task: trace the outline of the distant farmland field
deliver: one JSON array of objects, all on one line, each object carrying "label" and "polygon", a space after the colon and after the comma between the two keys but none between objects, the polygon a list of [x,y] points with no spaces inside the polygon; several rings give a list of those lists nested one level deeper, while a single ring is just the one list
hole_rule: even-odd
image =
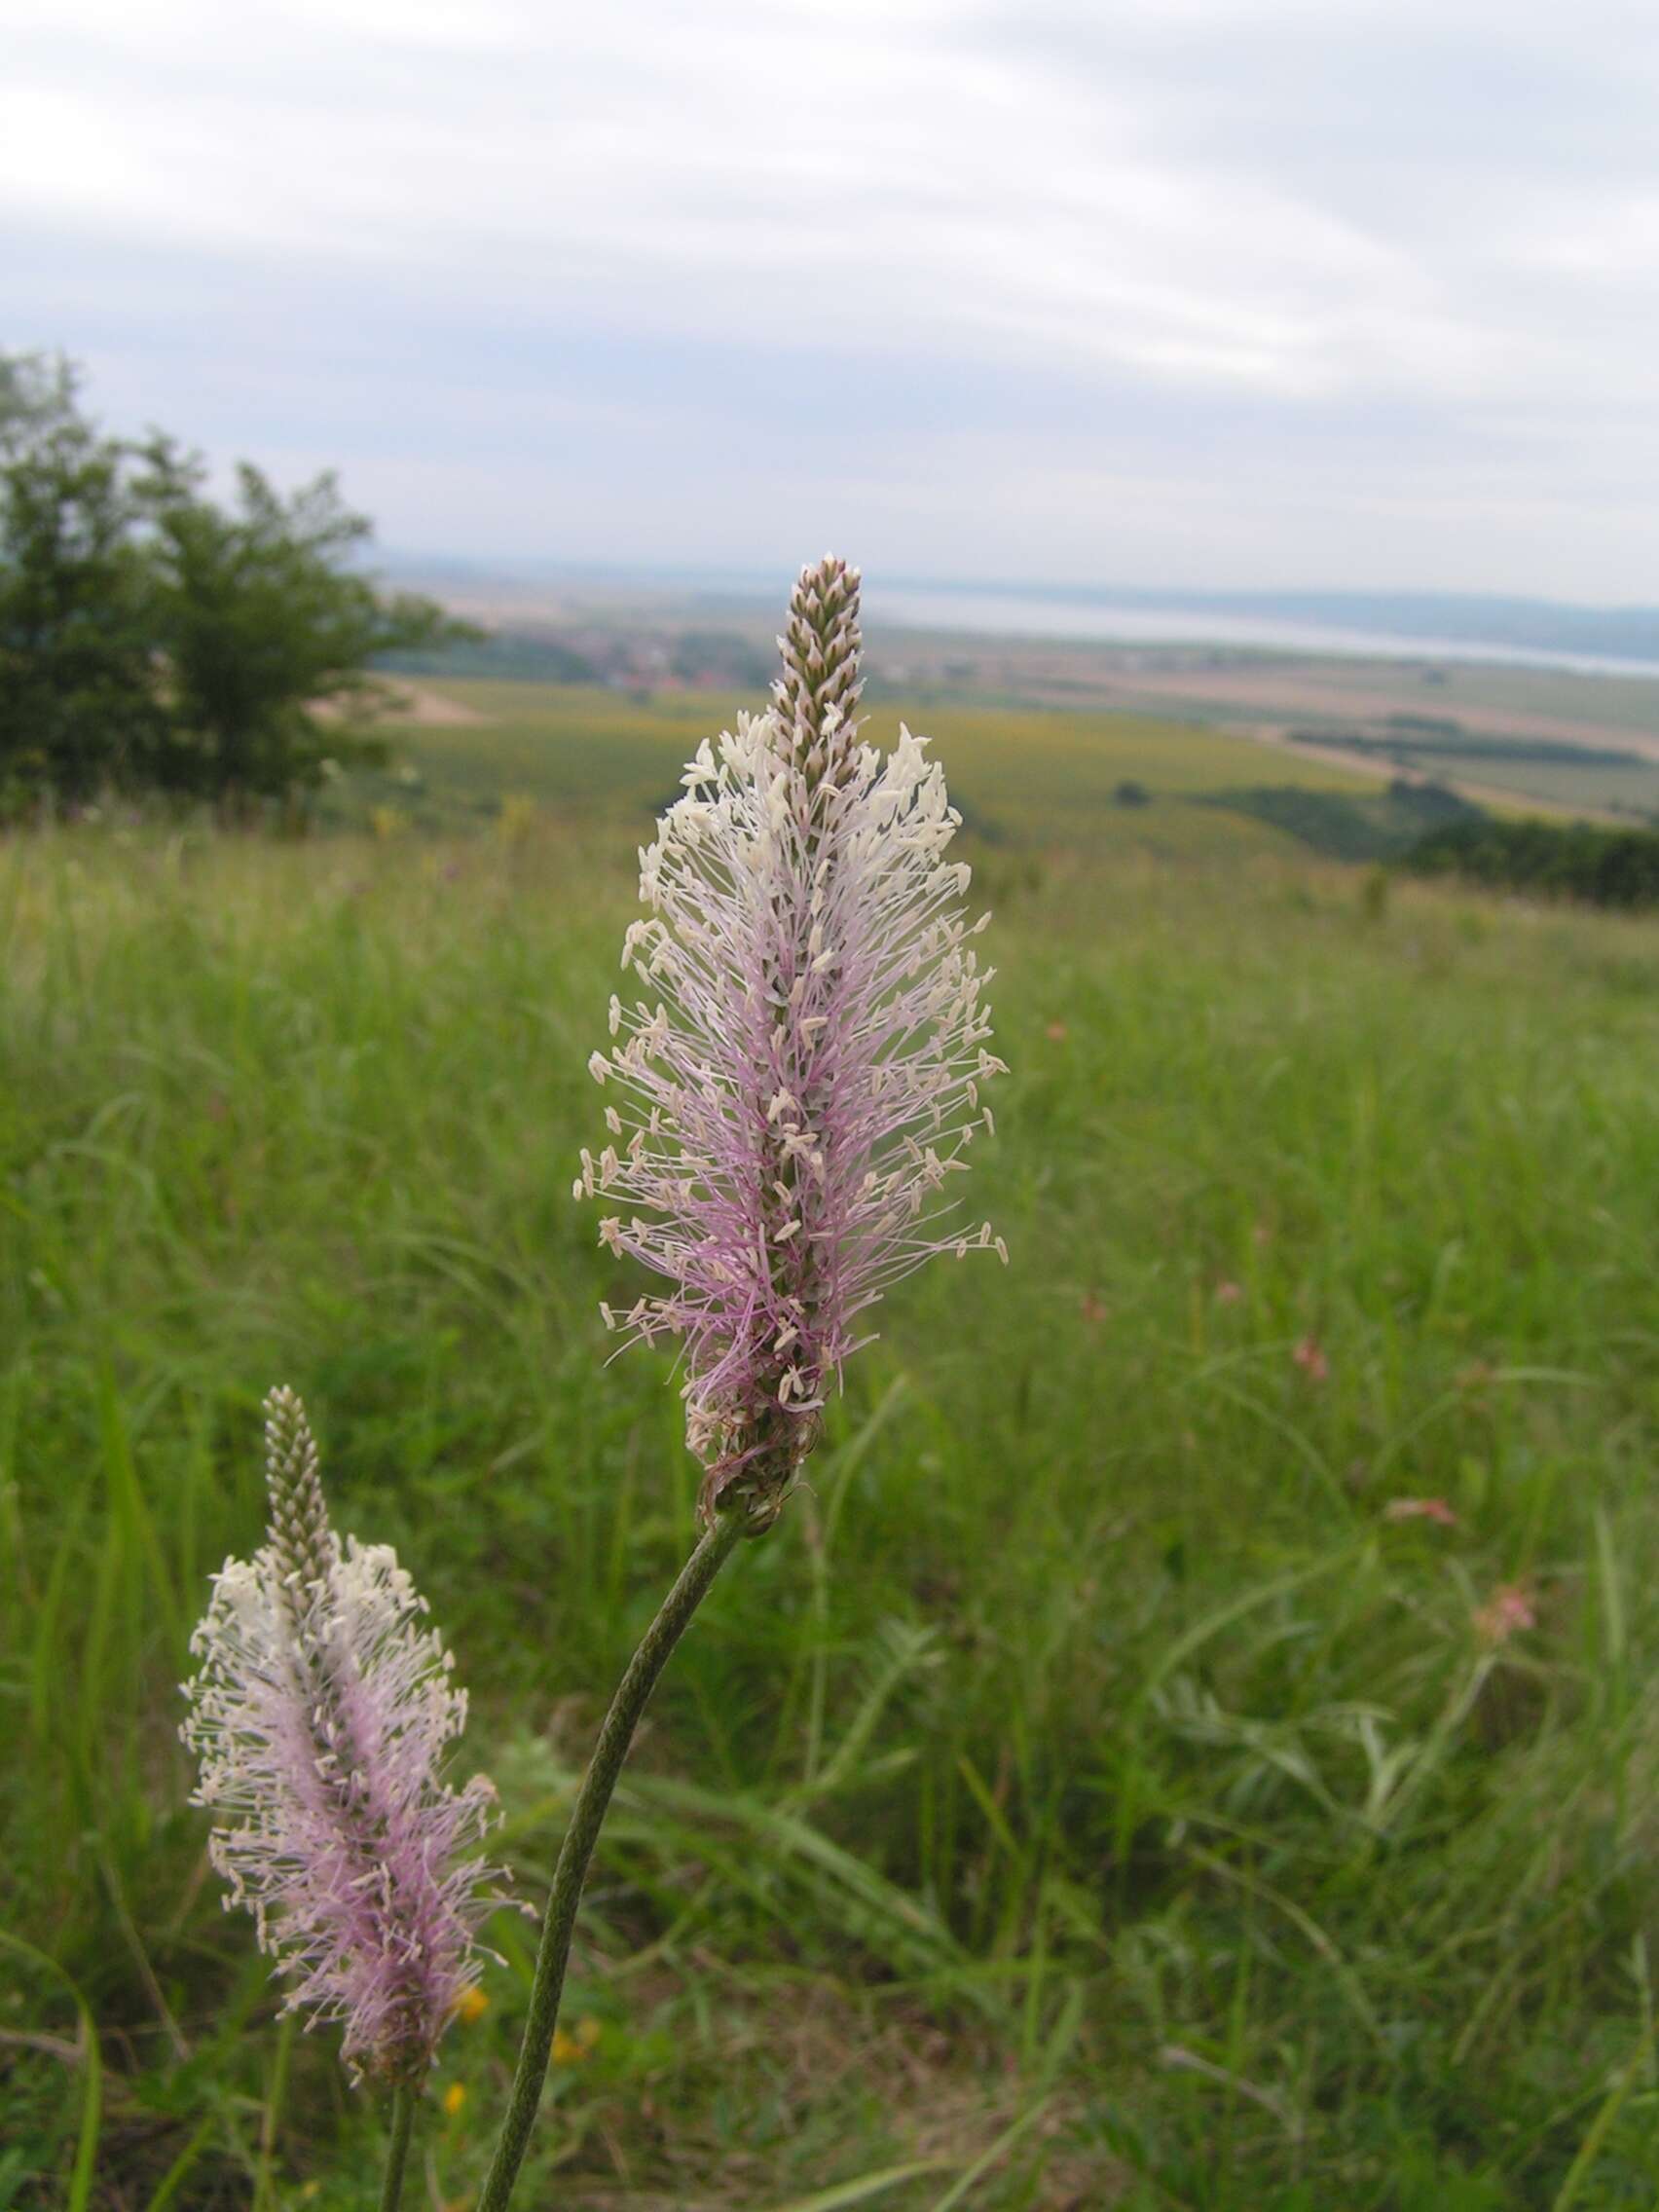
[{"label": "distant farmland field", "polygon": [[[1284,832],[1196,802],[1269,780],[1360,798],[1376,793],[1376,778],[1286,754],[1267,773],[1261,749],[1193,722],[1111,713],[979,708],[950,704],[912,718],[949,764],[951,791],[976,836],[989,845],[1139,849],[1173,856],[1294,850]],[[356,772],[329,795],[329,818],[361,824],[379,806],[428,830],[452,830],[494,821],[508,798],[531,802],[557,822],[620,824],[641,834],[678,787],[682,768],[698,743],[764,702],[701,692],[667,692],[643,701],[608,690],[519,682],[422,681],[421,691],[451,702],[476,719],[446,725],[428,719],[383,723],[393,752],[386,770]],[[872,735],[894,727],[896,717],[885,705],[872,713]],[[1124,786],[1137,786],[1147,804],[1124,804]]]},{"label": "distant farmland field", "polygon": [[[1263,655],[1239,656],[1229,664],[1123,674],[1124,703],[1192,716],[1221,730],[1232,724],[1300,740],[1376,749],[1375,770],[1386,774],[1391,740],[1411,772],[1469,783],[1523,802],[1530,798],[1567,811],[1659,813],[1659,682],[1529,669],[1443,664],[1426,671],[1411,664]],[[1436,722],[1449,734],[1439,749],[1427,741]]]},{"label": "distant farmland field", "polygon": [[1535,798],[1551,809],[1645,818],[1659,814],[1659,760],[1597,758],[1590,752],[1582,761],[1564,752],[1561,757],[1536,758],[1519,747],[1509,754],[1451,746],[1440,750],[1425,747],[1409,755],[1413,770],[1453,783],[1463,781],[1510,793],[1518,801]]}]

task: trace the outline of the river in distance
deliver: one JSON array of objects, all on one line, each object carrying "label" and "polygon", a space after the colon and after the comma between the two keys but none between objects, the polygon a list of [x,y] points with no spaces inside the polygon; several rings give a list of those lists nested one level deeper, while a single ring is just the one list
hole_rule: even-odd
[{"label": "river in distance", "polygon": [[1373,658],[1507,664],[1626,678],[1659,678],[1659,661],[1565,651],[1475,640],[1414,637],[1241,613],[1114,605],[1109,602],[1008,591],[946,590],[903,587],[886,591],[866,581],[863,595],[867,619],[914,629],[959,631],[984,636],[1124,644],[1208,644],[1268,650]]}]

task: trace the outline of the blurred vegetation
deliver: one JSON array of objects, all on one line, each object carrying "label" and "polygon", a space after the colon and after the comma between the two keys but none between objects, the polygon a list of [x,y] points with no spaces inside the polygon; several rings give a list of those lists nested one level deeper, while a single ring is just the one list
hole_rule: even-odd
[{"label": "blurred vegetation", "polygon": [[[1659,2193],[1659,2080],[1653,2065],[1659,1369],[1659,939],[1653,921],[1492,903],[1451,887],[1322,867],[1272,827],[1177,796],[1220,782],[1203,733],[1034,716],[1021,739],[961,716],[940,750],[984,815],[1025,841],[986,853],[1005,1083],[976,1185],[1014,1264],[935,1268],[890,1300],[784,1525],[733,1564],[666,1678],[591,1889],[530,2202],[618,2208],[880,2205],[896,2212],[1456,2212],[1505,2206],[1648,2207]],[[428,786],[483,795],[487,739],[502,830],[267,842],[140,827],[16,836],[0,847],[0,1848],[9,1969],[0,2002],[0,2204],[368,2206],[383,2116],[346,2088],[326,2038],[283,2038],[246,1921],[221,1915],[175,1730],[186,1640],[213,1567],[260,1539],[259,1395],[280,1378],[306,1392],[344,1526],[400,1546],[476,1698],[466,1752],[500,1784],[521,1892],[538,1901],[603,1697],[690,1537],[694,1490],[668,1358],[635,1351],[608,1367],[595,1305],[618,1286],[568,1179],[598,1114],[583,1061],[604,1031],[644,794],[673,787],[664,749],[618,709],[587,734],[436,728],[398,738]],[[482,2169],[529,1978],[527,1927],[502,1915],[484,2016],[454,2029],[426,2118],[421,2202],[463,2205]],[[609,795],[581,805],[577,744]]]},{"label": "blurred vegetation", "polygon": [[1585,823],[1556,823],[1524,819],[1453,822],[1421,840],[1408,855],[1409,866],[1421,874],[1452,874],[1491,887],[1622,909],[1659,906],[1659,830],[1617,830]]},{"label": "blurred vegetation", "polygon": [[589,659],[560,641],[525,630],[448,642],[426,649],[397,648],[380,653],[376,664],[384,673],[559,684],[593,684],[599,674]]},{"label": "blurred vegetation", "polygon": [[1394,779],[1383,791],[1372,790],[1354,794],[1286,785],[1251,788],[1219,793],[1213,803],[1283,829],[1314,851],[1330,859],[1353,862],[1403,859],[1433,831],[1448,824],[1478,824],[1486,820],[1484,809],[1441,785],[1402,779]]}]

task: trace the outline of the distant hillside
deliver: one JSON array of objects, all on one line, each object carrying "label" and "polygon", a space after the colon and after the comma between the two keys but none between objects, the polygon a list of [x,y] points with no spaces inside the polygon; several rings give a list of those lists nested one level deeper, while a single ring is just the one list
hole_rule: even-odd
[{"label": "distant hillside", "polygon": [[[1036,601],[1292,623],[1377,636],[1659,662],[1659,606],[1595,607],[1524,596],[1426,591],[1202,590],[1123,583],[1049,583],[889,575],[881,580],[889,593],[916,590],[965,598],[997,593]],[[517,559],[495,562],[387,553],[379,564],[389,577],[419,581],[424,588],[474,596],[493,587],[520,601],[539,588],[622,595],[646,588],[684,599],[767,604],[778,579],[769,572],[657,571]]]},{"label": "distant hillside", "polygon": [[535,634],[507,632],[449,645],[437,650],[392,652],[380,656],[376,667],[388,674],[494,679],[571,684],[590,683],[597,680],[597,670],[591,660],[553,638]]}]

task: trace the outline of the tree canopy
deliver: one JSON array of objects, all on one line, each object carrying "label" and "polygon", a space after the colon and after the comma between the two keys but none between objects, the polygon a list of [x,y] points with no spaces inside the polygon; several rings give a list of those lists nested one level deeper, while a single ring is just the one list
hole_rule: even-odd
[{"label": "tree canopy", "polygon": [[322,781],[327,763],[374,754],[373,715],[387,696],[373,666],[386,651],[426,648],[471,634],[429,599],[381,592],[359,565],[373,526],[345,504],[332,472],[285,496],[254,465],[240,465],[230,504],[212,498],[203,459],[159,432],[138,443],[104,435],[80,409],[76,372],[60,358],[0,354],[0,818],[150,789],[210,803],[234,818],[271,800],[291,801]]}]

